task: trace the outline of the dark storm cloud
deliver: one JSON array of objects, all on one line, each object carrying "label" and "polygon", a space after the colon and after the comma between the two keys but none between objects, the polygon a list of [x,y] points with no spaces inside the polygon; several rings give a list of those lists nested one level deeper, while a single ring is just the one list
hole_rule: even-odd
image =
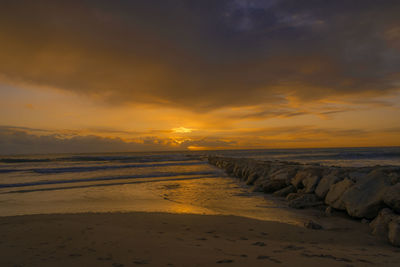
[{"label": "dark storm cloud", "polygon": [[268,0],[194,1],[172,0],[103,1],[99,0],[67,1],[54,1],[46,0],[30,1],[6,0],[0,2],[0,79],[5,82],[37,86],[48,86],[88,95],[117,104],[128,102],[175,106],[197,110],[204,110],[222,107],[255,104],[283,103],[287,94],[305,101],[340,95],[355,94],[381,95],[399,88],[400,58],[400,23],[398,17],[400,10],[400,1],[350,0],[320,1]]}]

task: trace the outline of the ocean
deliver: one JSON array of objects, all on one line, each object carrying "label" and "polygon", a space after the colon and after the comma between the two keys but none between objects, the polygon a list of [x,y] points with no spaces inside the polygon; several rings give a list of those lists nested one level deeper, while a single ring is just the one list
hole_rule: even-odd
[{"label": "ocean", "polygon": [[0,216],[35,214],[95,212],[128,212],[133,211],[235,215],[265,220],[273,220],[291,223],[297,223],[307,215],[288,210],[283,202],[261,193],[251,192],[250,188],[236,179],[227,177],[223,171],[206,163],[205,155],[254,158],[262,160],[278,160],[338,166],[351,166],[400,165],[400,147],[386,147],[384,148],[348,148],[253,150],[160,152],[85,154],[30,155],[8,156],[0,156]]}]

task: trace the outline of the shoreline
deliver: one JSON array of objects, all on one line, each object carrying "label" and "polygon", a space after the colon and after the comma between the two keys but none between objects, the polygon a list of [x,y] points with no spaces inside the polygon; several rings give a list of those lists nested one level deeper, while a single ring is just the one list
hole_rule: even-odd
[{"label": "shoreline", "polygon": [[[400,166],[352,167],[326,166],[318,164],[303,164],[295,162],[281,161],[266,161],[244,158],[235,158],[212,156],[207,156],[208,162],[213,165],[224,170],[229,176],[238,178],[253,187],[253,191],[262,192],[287,199],[289,207],[297,209],[324,208],[327,216],[331,215],[333,211],[343,211],[352,217],[370,225],[373,234],[387,240],[394,246],[400,246]],[[322,228],[322,226],[310,221],[308,227]]]},{"label": "shoreline", "polygon": [[121,267],[142,265],[153,266],[241,266],[245,265],[254,266],[264,265],[273,266],[318,266],[322,264],[329,266],[358,266],[375,265],[396,266],[400,260],[400,250],[369,234],[367,224],[360,227],[350,223],[347,227],[328,230],[314,230],[279,222],[263,221],[241,217],[224,215],[204,215],[136,212],[126,213],[88,213],[66,214],[26,215],[0,217],[0,231],[1,235],[0,248],[2,254],[0,266],[117,266]]}]

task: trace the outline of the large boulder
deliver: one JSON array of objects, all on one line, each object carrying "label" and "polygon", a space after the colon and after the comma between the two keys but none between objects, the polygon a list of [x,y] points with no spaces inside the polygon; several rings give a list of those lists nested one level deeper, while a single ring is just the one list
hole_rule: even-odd
[{"label": "large boulder", "polygon": [[291,180],[291,184],[296,188],[302,188],[303,184],[302,185],[302,180],[309,176],[309,172],[307,170],[301,169],[303,170],[299,170],[296,174],[295,177]]},{"label": "large boulder", "polygon": [[257,179],[261,178],[259,177],[264,177],[267,172],[268,168],[263,166],[255,165],[257,166],[248,166],[248,167],[244,169],[242,176],[244,180],[245,180],[247,185],[253,185]]},{"label": "large boulder", "polygon": [[250,189],[251,191],[252,192],[263,192],[261,185],[255,185]]},{"label": "large boulder", "polygon": [[250,173],[252,174],[248,175],[246,183],[248,185],[253,185],[256,180],[260,177],[259,173],[255,172],[256,173]]},{"label": "large boulder", "polygon": [[243,167],[242,167],[239,175],[240,179],[246,181],[249,175],[253,174],[257,174],[257,168],[252,165],[254,164],[245,164],[247,165],[243,165]]},{"label": "large boulder", "polygon": [[363,179],[359,181],[352,187],[347,190],[343,195],[341,199],[344,204],[346,210],[349,215],[353,217],[360,218],[366,218],[371,219],[376,217],[384,205],[383,201],[383,197],[386,192],[391,185],[390,181],[390,177],[381,170],[378,169],[371,172],[368,176]]},{"label": "large boulder", "polygon": [[342,198],[343,194],[350,188],[352,187],[354,183],[350,180],[346,178],[346,179],[343,180],[331,186],[326,196],[325,201],[326,204],[336,209],[343,210],[345,209],[344,202],[343,204]]},{"label": "large boulder", "polygon": [[400,183],[400,168],[397,168],[393,170],[389,175],[389,176],[391,180],[391,184],[394,185],[398,183]]},{"label": "large boulder", "polygon": [[307,177],[301,181],[304,187],[304,193],[313,193],[318,184],[320,180],[320,177],[316,175],[311,176]]},{"label": "large boulder", "polygon": [[238,178],[242,178],[243,169],[245,166],[246,165],[242,162],[237,161],[235,164],[234,168],[233,169],[233,175]]},{"label": "large boulder", "polygon": [[[261,188],[261,192],[264,185],[267,185],[270,180],[280,180],[276,178],[273,179],[272,173],[277,173],[275,172],[281,168],[275,164],[263,164],[261,165],[258,166],[262,169],[262,172],[259,173],[259,177],[253,181],[252,185],[253,184],[255,188]],[[276,183],[271,183],[273,184],[277,184],[281,182],[274,182]]]},{"label": "large boulder", "polygon": [[266,193],[272,193],[281,189],[285,188],[287,186],[285,180],[266,180],[261,186],[263,192]]},{"label": "large boulder", "polygon": [[300,209],[312,207],[321,205],[323,202],[318,200],[318,198],[313,194],[303,194],[298,197],[293,199],[289,201],[289,207]]},{"label": "large boulder", "polygon": [[306,167],[306,168],[299,170],[291,181],[291,184],[297,188],[298,189],[300,189],[304,187],[303,180],[314,176],[321,177],[322,174],[324,169],[321,167]]},{"label": "large boulder", "polygon": [[398,213],[400,213],[400,183],[398,183],[388,189],[384,195],[383,198],[384,203]]},{"label": "large boulder", "polygon": [[273,193],[274,196],[279,197],[285,197],[289,194],[295,192],[296,188],[292,185],[290,185],[286,187]]},{"label": "large boulder", "polygon": [[270,164],[270,168],[269,173],[271,175],[277,173],[282,170],[282,168],[285,166],[281,164],[283,163],[275,162],[274,162]]},{"label": "large boulder", "polygon": [[269,177],[268,174],[264,174],[266,175],[263,175],[257,178],[253,183],[254,187],[257,188],[262,188],[265,183],[269,181]]},{"label": "large boulder", "polygon": [[397,218],[391,221],[388,225],[388,238],[390,243],[395,246],[400,247],[400,216],[397,216]]},{"label": "large boulder", "polygon": [[242,173],[241,175],[243,180],[247,182],[252,179],[253,181],[254,182],[258,177],[263,176],[267,169],[268,169],[268,165],[264,164],[261,164],[255,161],[248,161],[242,169]]},{"label": "large boulder", "polygon": [[368,173],[372,172],[370,167],[365,167],[363,168],[356,168],[351,170],[347,173],[347,177],[351,180],[356,183],[361,181],[367,177]]},{"label": "large boulder", "polygon": [[236,165],[232,162],[226,162],[225,166],[223,168],[222,166],[221,162],[217,162],[219,163],[215,164],[217,167],[222,168],[226,171],[225,172],[229,175],[232,175],[233,174],[233,170],[235,166]]},{"label": "large boulder", "polygon": [[308,220],[310,221],[304,223],[304,225],[306,228],[310,229],[319,230],[324,228],[319,224],[311,220]]},{"label": "large boulder", "polygon": [[386,239],[388,231],[388,225],[391,221],[395,219],[397,215],[393,213],[393,211],[387,208],[385,208],[380,211],[378,215],[370,224],[370,226],[372,230],[372,234],[373,234],[382,238]]},{"label": "large boulder", "polygon": [[377,217],[369,224],[372,229],[372,233],[382,239],[389,240],[390,243],[395,246],[400,246],[400,216],[396,214],[391,210],[387,208],[383,208],[379,213]]},{"label": "large boulder", "polygon": [[343,175],[338,171],[340,170],[336,170],[332,171],[328,174],[322,177],[318,184],[318,185],[315,190],[315,193],[319,198],[324,199],[326,196],[331,186],[336,183],[342,180],[343,180]]},{"label": "large boulder", "polygon": [[298,193],[292,192],[294,193],[290,193],[286,196],[286,200],[289,201],[290,201],[297,198],[301,197],[301,196],[305,194],[301,193]]},{"label": "large boulder", "polygon": [[291,180],[294,178],[297,171],[297,167],[285,165],[284,164],[281,168],[271,174],[270,175],[270,179],[275,180],[285,180],[287,185],[289,185]]}]

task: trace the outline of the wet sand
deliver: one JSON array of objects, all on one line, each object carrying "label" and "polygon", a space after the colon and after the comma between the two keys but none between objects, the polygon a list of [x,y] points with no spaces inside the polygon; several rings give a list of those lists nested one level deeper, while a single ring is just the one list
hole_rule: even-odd
[{"label": "wet sand", "polygon": [[[232,216],[199,215],[131,212],[133,213],[95,213],[77,214],[31,215],[7,217],[0,217],[0,266],[110,266],[114,267],[133,266],[291,266],[398,266],[400,259],[400,248],[393,247],[369,234],[369,226],[349,220],[324,230],[313,230],[298,226],[275,222],[264,221]],[[330,224],[334,223],[334,219],[330,218]]]}]

